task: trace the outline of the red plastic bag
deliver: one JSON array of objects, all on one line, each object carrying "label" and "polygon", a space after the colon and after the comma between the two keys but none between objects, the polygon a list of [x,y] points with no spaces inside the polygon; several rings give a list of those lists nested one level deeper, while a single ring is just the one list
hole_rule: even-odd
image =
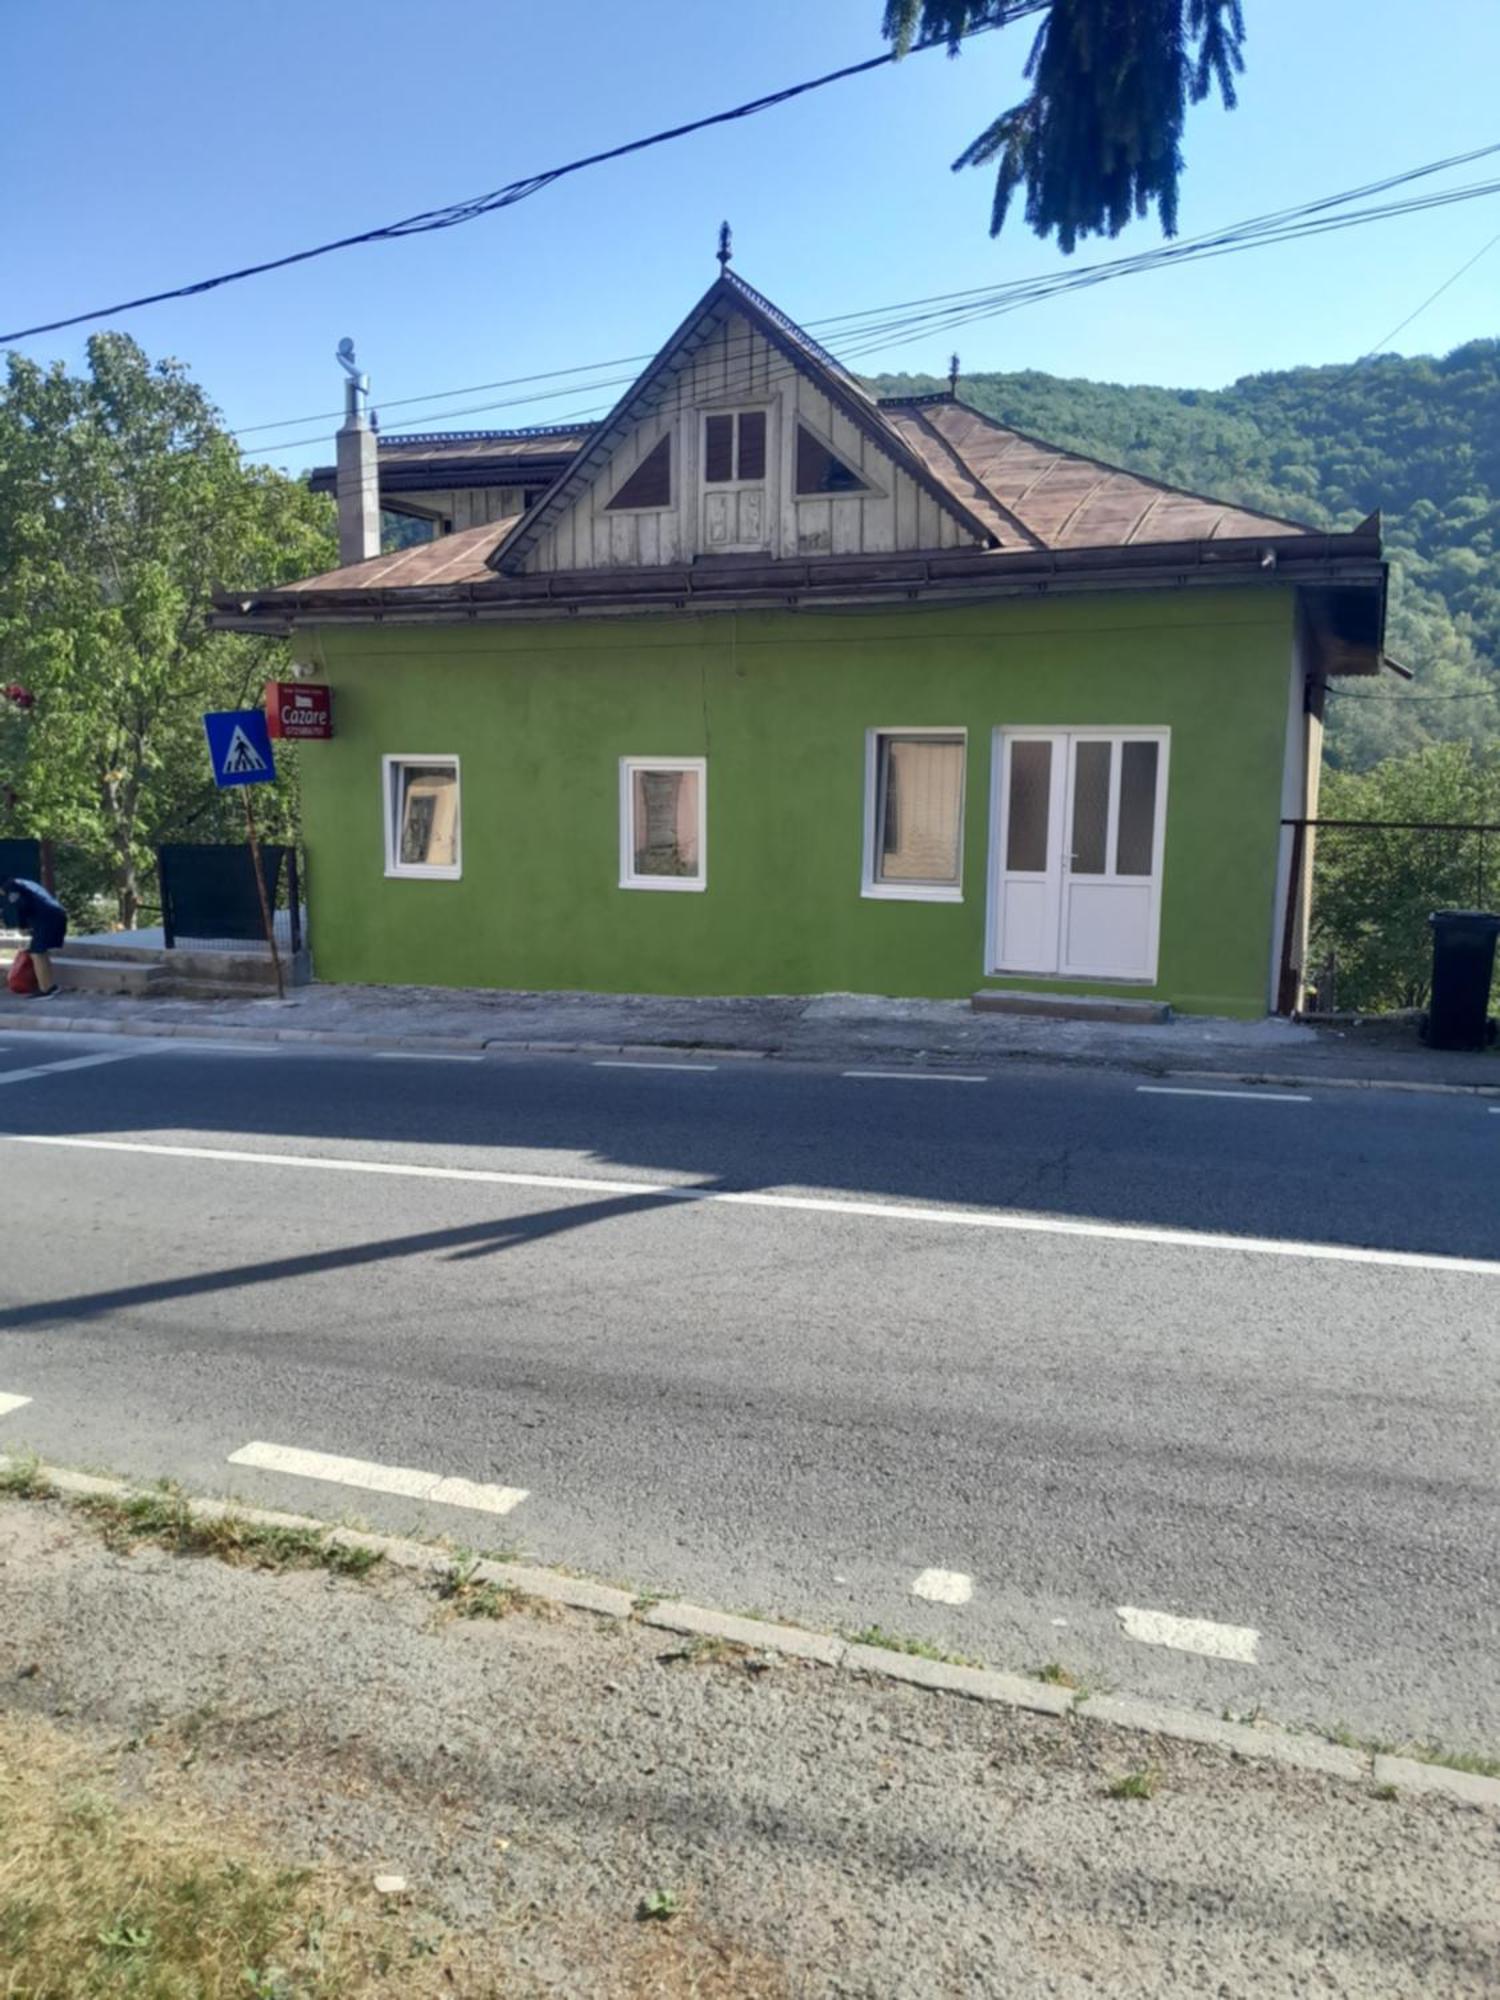
[{"label": "red plastic bag", "polygon": [[30,952],[22,949],[16,953],[7,977],[8,988],[13,993],[21,995],[35,995],[40,989]]}]

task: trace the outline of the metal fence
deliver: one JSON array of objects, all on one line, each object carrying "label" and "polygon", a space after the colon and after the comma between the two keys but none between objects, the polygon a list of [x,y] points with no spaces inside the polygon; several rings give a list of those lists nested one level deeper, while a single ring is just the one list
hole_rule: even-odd
[{"label": "metal fence", "polygon": [[1299,984],[1307,989],[1306,1010],[1379,1013],[1423,1009],[1430,995],[1432,953],[1431,912],[1443,908],[1494,909],[1500,897],[1500,823],[1387,822],[1325,819],[1283,821],[1292,831],[1291,882],[1305,883],[1310,855],[1310,905],[1304,912],[1299,896],[1289,899],[1282,949],[1280,985],[1283,1011],[1291,1011]]},{"label": "metal fence", "polygon": [[[249,850],[245,845],[175,843],[157,849],[164,941],[167,948],[186,947],[253,952],[267,950],[262,911]],[[304,941],[299,860],[295,847],[266,844],[260,847],[262,871],[278,946],[295,956]]]}]

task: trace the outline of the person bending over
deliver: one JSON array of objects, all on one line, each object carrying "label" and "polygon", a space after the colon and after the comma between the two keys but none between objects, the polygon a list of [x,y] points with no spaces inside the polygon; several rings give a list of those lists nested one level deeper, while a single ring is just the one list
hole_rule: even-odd
[{"label": "person bending over", "polygon": [[49,955],[61,947],[66,937],[67,919],[63,906],[44,886],[27,878],[9,877],[0,882],[0,905],[6,928],[30,932],[29,948],[37,981],[36,997],[53,997],[58,991]]}]

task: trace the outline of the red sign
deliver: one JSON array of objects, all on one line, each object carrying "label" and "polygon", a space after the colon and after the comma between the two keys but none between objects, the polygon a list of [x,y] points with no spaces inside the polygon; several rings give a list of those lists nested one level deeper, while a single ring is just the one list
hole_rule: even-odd
[{"label": "red sign", "polygon": [[328,740],[332,735],[331,691],[328,686],[302,682],[274,682],[266,684],[265,707],[271,737],[294,740]]}]

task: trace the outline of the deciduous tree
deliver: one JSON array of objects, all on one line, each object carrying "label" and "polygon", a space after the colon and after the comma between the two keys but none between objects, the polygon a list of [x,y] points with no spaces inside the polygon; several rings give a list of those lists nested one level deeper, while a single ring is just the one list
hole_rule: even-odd
[{"label": "deciduous tree", "polygon": [[[109,332],[91,338],[81,376],[11,354],[0,400],[0,682],[20,687],[30,699],[21,709],[12,698],[0,737],[0,799],[6,831],[48,837],[94,859],[93,887],[109,887],[122,925],[135,924],[154,843],[175,833],[212,838],[221,825],[198,719],[205,708],[242,706],[281,662],[277,642],[209,631],[205,619],[215,587],[264,586],[331,567],[335,559],[330,505],[279,473],[246,466],[204,393],[175,361],[152,362],[132,339]],[[75,902],[91,881],[87,865],[69,877]]]}]

